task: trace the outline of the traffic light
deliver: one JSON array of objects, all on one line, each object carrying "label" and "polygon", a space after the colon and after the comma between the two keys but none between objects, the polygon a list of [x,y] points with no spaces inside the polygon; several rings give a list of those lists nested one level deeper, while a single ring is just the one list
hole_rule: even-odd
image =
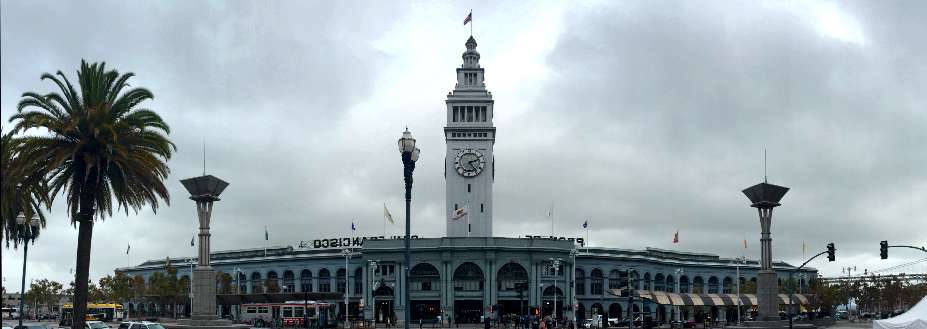
[{"label": "traffic light", "polygon": [[880,242],[880,255],[881,259],[887,259],[888,255],[888,242],[885,240],[884,240]]},{"label": "traffic light", "polygon": [[828,261],[832,262],[835,261],[835,248],[834,243],[828,243],[827,247]]}]

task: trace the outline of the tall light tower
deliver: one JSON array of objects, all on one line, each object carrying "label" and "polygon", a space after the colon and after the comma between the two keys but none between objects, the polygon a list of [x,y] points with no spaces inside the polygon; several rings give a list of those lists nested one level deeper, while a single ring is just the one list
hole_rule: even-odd
[{"label": "tall light tower", "polygon": [[770,228],[773,208],[781,205],[779,202],[790,189],[764,182],[748,188],[742,191],[752,203],[751,207],[757,208],[761,226],[761,252],[760,269],[757,276],[757,289],[758,319],[762,321],[773,320],[778,320],[778,285],[777,274],[772,268],[772,261]]},{"label": "tall light tower", "polygon": [[210,222],[213,203],[220,200],[219,196],[229,184],[222,180],[211,175],[206,175],[182,180],[180,181],[191,195],[190,199],[196,202],[199,223],[198,246],[198,261],[192,277],[195,293],[191,313],[190,326],[203,326],[217,320],[216,311],[216,292],[215,273],[210,264]]}]

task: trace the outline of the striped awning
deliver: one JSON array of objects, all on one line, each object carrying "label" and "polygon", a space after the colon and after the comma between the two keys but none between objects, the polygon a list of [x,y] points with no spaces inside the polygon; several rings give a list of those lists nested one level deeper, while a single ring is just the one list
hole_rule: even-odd
[{"label": "striped awning", "polygon": [[[684,306],[738,306],[738,296],[735,294],[704,294],[682,293],[671,293],[655,291],[635,291],[635,296],[641,298],[650,300],[657,304],[665,305]],[[753,306],[757,304],[757,299],[755,294],[741,294],[739,305],[746,306]],[[808,304],[810,295],[798,294],[793,294],[792,304],[803,305]],[[779,294],[780,304],[789,304],[789,294]],[[621,289],[610,289],[609,293],[616,296],[620,296]]]}]

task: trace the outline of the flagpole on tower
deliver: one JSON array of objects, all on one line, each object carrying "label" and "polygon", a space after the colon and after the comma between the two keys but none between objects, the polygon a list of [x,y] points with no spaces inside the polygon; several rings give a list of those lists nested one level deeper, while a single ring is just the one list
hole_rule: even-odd
[{"label": "flagpole on tower", "polygon": [[473,29],[472,16],[472,10],[471,8],[469,16],[470,18],[470,23],[471,31],[470,35],[472,38],[473,33]]}]

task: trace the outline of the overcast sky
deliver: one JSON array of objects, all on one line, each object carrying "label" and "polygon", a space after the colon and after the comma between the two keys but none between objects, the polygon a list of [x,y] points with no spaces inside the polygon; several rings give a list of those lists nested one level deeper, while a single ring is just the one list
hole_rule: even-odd
[{"label": "overcast sky", "polygon": [[[131,85],[149,88],[156,98],[143,105],[159,112],[170,126],[178,151],[169,163],[171,206],[110,217],[95,226],[91,267],[93,281],[128,263],[196,254],[188,244],[197,227],[195,208],[178,180],[201,174],[205,139],[208,172],[232,183],[215,207],[212,223],[213,250],[299,244],[300,240],[350,235],[350,221],[355,218],[361,235],[383,235],[382,205],[384,201],[398,220],[403,212],[402,166],[395,142],[407,124],[422,148],[413,191],[413,234],[429,237],[444,236],[444,99],[453,86],[470,27],[461,24],[471,7],[487,85],[495,98],[496,160],[494,231],[499,236],[550,235],[548,208],[553,204],[556,236],[584,236],[580,223],[589,220],[591,245],[638,249],[649,247],[759,258],[758,216],[740,190],[763,180],[763,149],[768,149],[768,182],[793,188],[773,214],[773,258],[801,264],[801,243],[806,242],[809,257],[833,241],[838,247],[836,263],[817,260],[810,264],[827,276],[840,275],[842,267],[877,270],[926,258],[926,253],[892,248],[889,260],[879,260],[878,241],[927,246],[927,44],[927,3],[920,1],[817,2],[663,1],[505,2],[291,1],[46,2],[1,1],[0,110],[6,123],[24,91],[50,92],[54,85],[39,80],[41,73],[62,70],[73,77],[82,58],[136,73]],[[72,280],[77,236],[60,198],[50,213],[47,229],[29,250],[28,279]],[[4,284],[10,292],[19,290],[22,248],[2,250]],[[927,272],[926,261],[896,271]],[[402,221],[386,229],[399,235]],[[671,243],[678,228],[681,242]],[[264,242],[265,225],[271,241]]]}]

